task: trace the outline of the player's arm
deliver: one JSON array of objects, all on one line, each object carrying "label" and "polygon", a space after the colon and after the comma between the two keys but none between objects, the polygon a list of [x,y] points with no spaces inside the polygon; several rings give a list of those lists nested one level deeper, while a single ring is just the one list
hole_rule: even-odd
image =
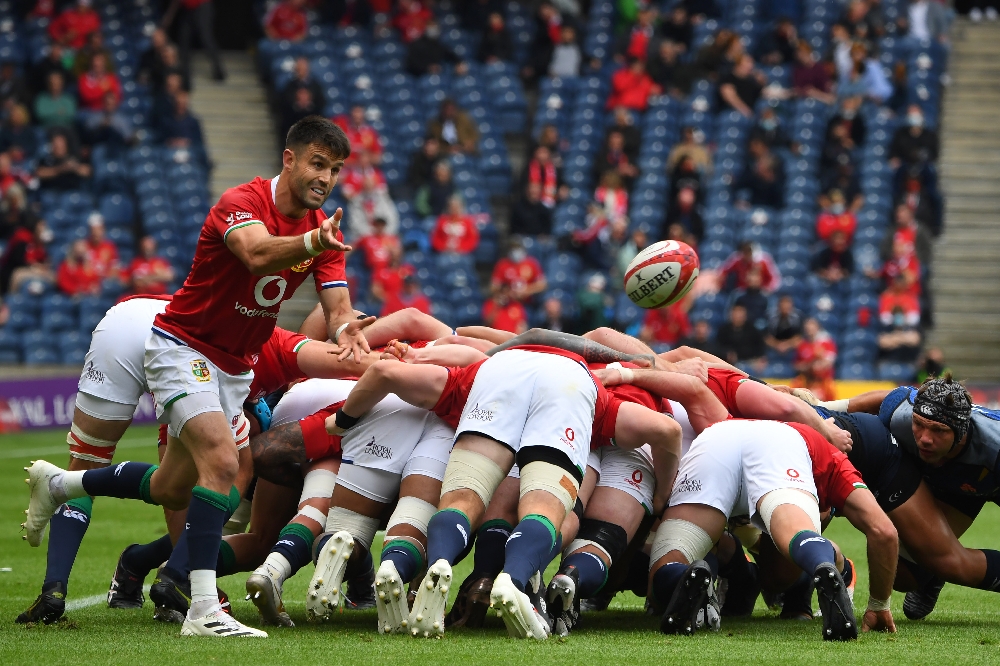
[{"label": "player's arm", "polygon": [[867,552],[869,567],[869,582],[870,594],[869,607],[864,616],[863,631],[871,630],[895,632],[895,627],[891,613],[888,609],[888,601],[891,596],[898,558],[898,537],[896,529],[889,518],[879,506],[873,494],[865,488],[857,488],[848,495],[842,512],[852,525],[865,534],[867,541]]},{"label": "player's arm", "polygon": [[884,400],[888,397],[892,390],[876,390],[863,393],[853,397],[846,401],[846,409],[840,408],[845,406],[843,401],[832,401],[818,403],[822,406],[835,411],[858,412],[862,412],[877,415]]},{"label": "player's arm", "polygon": [[375,322],[376,318],[371,316],[359,320],[351,303],[349,291],[346,287],[332,287],[323,289],[319,293],[320,303],[324,311],[329,339],[344,349],[338,358],[343,361],[353,355],[355,362],[360,364],[364,354],[368,354],[371,350],[364,333],[364,328]]},{"label": "player's arm", "polygon": [[338,240],[337,234],[342,216],[342,211],[339,207],[334,215],[321,223],[320,227],[298,236],[272,236],[261,221],[251,220],[232,226],[225,232],[224,239],[227,246],[244,264],[253,275],[262,276],[281,271],[297,265],[325,251],[350,251],[351,247]]},{"label": "player's arm", "polygon": [[742,370],[721,358],[707,352],[688,346],[681,346],[658,355],[660,359],[668,362],[679,363],[686,360],[695,359],[700,359],[706,363],[713,367],[726,369],[743,374],[747,374]]},{"label": "player's arm", "polygon": [[659,515],[669,499],[680,458],[682,433],[680,425],[667,415],[655,412],[641,405],[629,402],[621,402],[614,429],[614,442],[616,446],[627,449],[634,449],[648,443],[652,454],[656,485],[653,510],[655,515]]},{"label": "player's arm", "polygon": [[520,345],[539,345],[557,348],[577,354],[589,363],[629,362],[646,367],[652,366],[655,362],[655,356],[623,353],[580,336],[537,328],[533,328],[486,352],[488,356],[512,347]]},{"label": "player's arm", "polygon": [[427,364],[448,367],[466,367],[487,358],[486,354],[473,346],[461,344],[436,344],[432,346],[421,348],[414,348],[405,342],[393,340],[386,347],[384,354],[389,354],[402,361],[413,364]]},{"label": "player's arm", "polygon": [[584,334],[583,337],[621,352],[634,354],[651,355],[656,361],[655,368],[688,374],[699,378],[703,382],[707,382],[707,366],[705,362],[695,356],[689,356],[676,360],[667,358],[666,354],[658,355],[647,345],[636,338],[607,327],[600,327]]},{"label": "player's arm", "polygon": [[501,344],[515,337],[515,334],[507,331],[503,331],[486,326],[468,326],[466,327],[458,327],[456,330],[457,335],[465,337],[486,340],[495,344]]},{"label": "player's arm", "polygon": [[662,398],[673,400],[684,406],[693,429],[698,434],[711,425],[728,419],[729,415],[727,410],[706,385],[693,376],[679,373],[644,369],[615,368],[594,372],[605,386],[621,383],[627,383],[644,389]]}]

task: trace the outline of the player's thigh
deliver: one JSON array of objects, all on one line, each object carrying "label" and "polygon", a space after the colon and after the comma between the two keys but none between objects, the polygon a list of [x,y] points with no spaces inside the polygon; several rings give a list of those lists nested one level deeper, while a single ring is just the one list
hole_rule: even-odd
[{"label": "player's thigh", "polygon": [[167,445],[163,449],[163,454],[159,467],[150,479],[150,493],[155,500],[171,509],[179,509],[187,507],[191,491],[198,482],[199,477],[198,468],[188,449],[177,438],[169,437]]},{"label": "player's thigh", "polygon": [[939,508],[926,484],[922,482],[917,490],[908,500],[888,514],[896,528],[902,544],[919,565],[926,567],[939,576],[957,573],[963,568],[968,553],[959,541],[944,515]]},{"label": "player's thigh", "polygon": [[222,412],[208,411],[196,415],[186,421],[180,433],[180,439],[199,472],[199,484],[217,492],[227,492],[238,474],[239,465],[238,454],[228,419]]},{"label": "player's thigh", "polygon": [[[484,522],[491,520],[504,520],[512,525],[517,522],[517,509],[519,497],[519,475],[508,475],[500,484],[494,493],[483,517]],[[516,470],[515,465],[510,472]]]},{"label": "player's thigh", "polygon": [[[345,465],[341,469],[331,500],[331,508],[338,507],[372,518],[380,517],[389,503],[362,494],[361,490],[367,490],[354,483],[355,477],[352,473],[358,471],[352,466]],[[345,475],[349,477],[347,482],[343,481]]]},{"label": "player's thigh", "polygon": [[[632,450],[617,449],[612,447],[604,447],[601,464],[601,474],[592,497],[587,506],[586,517],[594,517],[591,512],[608,512],[613,513],[619,511],[628,516],[635,516],[638,509],[639,514],[635,522],[636,528],[644,515],[652,513],[653,499],[656,483],[651,456],[646,447]],[[628,530],[625,524],[609,518],[609,522],[615,522]],[[629,531],[630,538],[634,531]]]},{"label": "player's thigh", "polygon": [[647,513],[643,505],[638,502],[631,494],[619,489],[608,486],[598,486],[595,490],[590,502],[584,515],[584,519],[598,520],[611,523],[621,527],[626,531],[629,541],[633,538]]}]

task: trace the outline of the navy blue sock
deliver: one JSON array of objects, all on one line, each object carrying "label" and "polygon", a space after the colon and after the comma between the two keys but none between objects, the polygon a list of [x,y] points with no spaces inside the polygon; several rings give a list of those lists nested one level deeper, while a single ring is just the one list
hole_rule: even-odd
[{"label": "navy blue sock", "polygon": [[802,530],[793,537],[789,544],[790,559],[806,573],[811,575],[817,566],[823,563],[835,563],[835,551],[831,542],[815,532],[810,530]]},{"label": "navy blue sock", "polygon": [[126,549],[122,556],[122,562],[127,569],[138,576],[143,578],[152,570],[158,567],[172,555],[173,546],[168,533],[160,538],[147,544],[136,544]]},{"label": "navy blue sock", "polygon": [[503,519],[494,519],[483,524],[477,532],[473,571],[471,575],[476,579],[486,577],[493,579],[503,570],[505,545],[514,527]]},{"label": "navy blue sock", "polygon": [[290,565],[292,570],[292,575],[311,561],[312,542],[314,538],[310,529],[304,525],[297,523],[292,523],[287,525],[279,532],[278,541],[270,551],[283,555]]},{"label": "navy blue sock", "polygon": [[[1000,551],[984,549],[981,549],[986,558],[986,573],[983,580],[977,587],[984,590],[1000,591]],[[50,552],[52,547],[50,542]]]},{"label": "navy blue sock", "polygon": [[537,514],[529,514],[518,524],[508,540],[505,549],[505,561],[503,571],[509,575],[516,587],[523,592],[529,580],[543,566],[557,539],[557,531],[549,519]]},{"label": "navy blue sock", "polygon": [[89,496],[68,501],[59,507],[50,520],[50,527],[45,580],[45,585],[55,582],[61,583],[64,587],[68,585],[68,579],[81,543],[89,526],[93,503]]},{"label": "navy blue sock", "polygon": [[679,562],[671,562],[666,564],[656,571],[653,577],[651,589],[653,600],[658,606],[665,608],[670,601],[678,584],[683,576],[689,565]]},{"label": "navy blue sock", "polygon": [[126,499],[140,499],[151,504],[155,504],[151,497],[149,488],[151,476],[158,466],[147,463],[135,462],[125,462],[113,466],[85,471],[82,478],[83,487],[89,495],[114,497]]},{"label": "navy blue sock", "polygon": [[577,590],[577,596],[584,598],[589,598],[593,596],[603,588],[608,578],[608,568],[600,557],[590,552],[575,552],[563,560],[561,569],[571,566],[575,567],[579,573],[579,580]]},{"label": "navy blue sock", "polygon": [[469,536],[471,532],[471,525],[469,519],[463,512],[451,508],[437,511],[428,523],[428,563],[432,564],[443,559],[454,565],[458,560],[459,556],[469,543]]},{"label": "navy blue sock", "polygon": [[381,555],[381,561],[392,561],[404,584],[410,582],[424,566],[423,556],[417,546],[410,542],[400,539],[394,539],[387,541]]},{"label": "navy blue sock", "polygon": [[223,527],[234,509],[231,505],[231,497],[197,485],[192,492],[192,498],[188,509],[185,532],[188,544],[189,571],[202,570],[216,570]]},{"label": "navy blue sock", "polygon": [[169,556],[169,557],[164,567],[166,574],[178,580],[186,581],[190,572],[188,527],[181,533],[175,546]]}]

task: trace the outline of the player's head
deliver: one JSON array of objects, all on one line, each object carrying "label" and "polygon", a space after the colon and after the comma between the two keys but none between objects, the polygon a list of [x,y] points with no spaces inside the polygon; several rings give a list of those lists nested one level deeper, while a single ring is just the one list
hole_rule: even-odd
[{"label": "player's head", "polygon": [[303,207],[313,210],[319,209],[330,195],[346,159],[350,156],[351,150],[349,141],[342,129],[328,119],[314,115],[296,122],[288,131],[283,156],[283,167],[282,176],[287,178],[292,195]]},{"label": "player's head", "polygon": [[962,385],[953,379],[950,373],[946,373],[943,377],[926,381],[919,389],[913,406],[912,428],[921,459],[925,462],[935,464],[942,462],[949,453],[958,445],[962,443],[969,430],[971,420],[972,398]]}]

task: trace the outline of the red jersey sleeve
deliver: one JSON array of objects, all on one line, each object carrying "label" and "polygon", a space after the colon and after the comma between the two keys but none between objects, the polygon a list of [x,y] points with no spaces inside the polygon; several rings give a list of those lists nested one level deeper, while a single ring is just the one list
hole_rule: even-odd
[{"label": "red jersey sleeve", "polygon": [[487,360],[485,359],[463,368],[459,367],[447,367],[449,375],[444,389],[432,410],[438,416],[450,427],[454,429],[457,427],[479,368]]},{"label": "red jersey sleeve", "polygon": [[[317,293],[330,288],[342,287],[346,289],[348,285],[346,275],[346,258],[343,252],[326,251],[316,257],[313,263],[316,287]],[[338,230],[337,235],[338,240],[343,242],[343,233]]]},{"label": "red jersey sleeve", "polygon": [[211,210],[205,221],[206,230],[218,234],[224,243],[230,232],[255,224],[264,224],[265,214],[262,200],[250,189],[232,188],[226,191]]}]

